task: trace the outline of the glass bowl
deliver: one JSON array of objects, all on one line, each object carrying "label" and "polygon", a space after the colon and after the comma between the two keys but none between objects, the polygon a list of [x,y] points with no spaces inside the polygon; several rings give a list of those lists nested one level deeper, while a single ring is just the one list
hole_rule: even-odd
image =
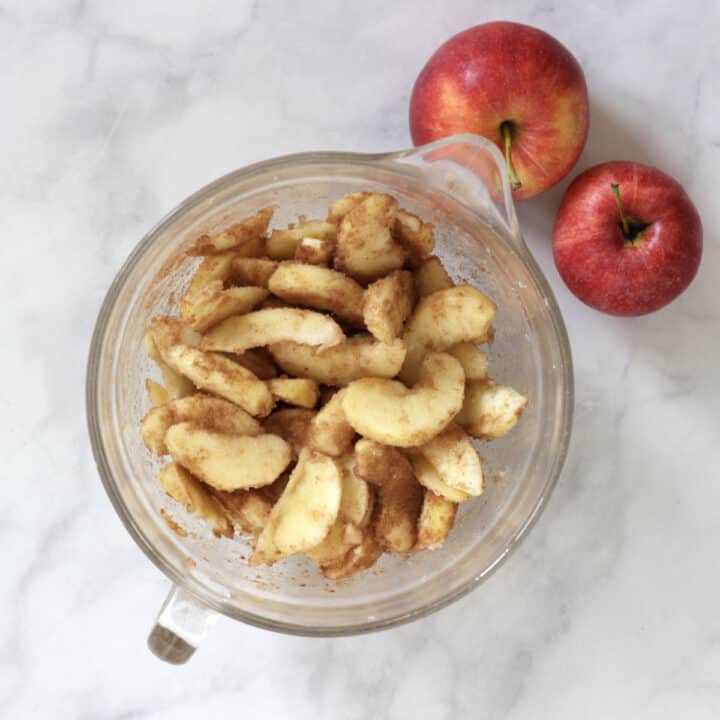
[{"label": "glass bowl", "polygon": [[[89,431],[99,473],[108,495],[131,536],[174,585],[151,636],[151,647],[166,660],[181,662],[188,658],[217,611],[242,622],[283,632],[319,636],[350,634],[385,628],[429,613],[462,596],[489,576],[525,536],[546,503],[561,470],[569,442],[573,403],[572,363],[566,331],[553,294],[521,238],[501,154],[491,142],[467,134],[406,151],[380,155],[310,153],[277,158],[241,169],[213,182],[184,201],[143,238],[118,273],[100,311],[91,345],[87,375],[87,407]],[[152,316],[173,312],[199,260],[183,254],[189,243],[203,232],[213,232],[265,206],[277,205],[273,226],[283,226],[301,215],[324,218],[331,200],[359,189],[393,194],[405,208],[436,224],[437,252],[456,281],[475,285],[497,302],[496,337],[489,350],[491,376],[499,382],[512,385],[529,397],[529,406],[517,427],[506,438],[477,445],[485,463],[486,492],[461,506],[455,527],[442,547],[405,558],[385,555],[374,568],[345,581],[326,581],[306,558],[293,557],[270,567],[248,567],[249,542],[243,539],[218,539],[165,495],[155,480],[162,462],[144,449],[138,423],[149,406],[143,381],[158,374],[145,352],[142,336]],[[169,515],[182,527],[179,535],[166,520]]]}]

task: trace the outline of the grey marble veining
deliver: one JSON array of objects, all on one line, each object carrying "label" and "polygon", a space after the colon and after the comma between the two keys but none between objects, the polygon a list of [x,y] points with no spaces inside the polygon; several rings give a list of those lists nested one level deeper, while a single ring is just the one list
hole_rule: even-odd
[{"label": "grey marble veining", "polygon": [[[198,717],[389,718],[557,718],[708,719],[720,716],[720,481],[720,302],[717,295],[720,158],[720,6],[712,0],[571,3],[541,0],[466,2],[115,2],[16,0],[0,6],[0,145],[0,275],[2,279],[0,421],[3,466],[0,490],[0,718],[194,719]],[[549,245],[553,216],[567,182],[519,208],[527,242],[552,283],[568,324],[576,366],[576,422],[570,458],[549,508],[520,550],[485,586],[434,616],[381,634],[336,640],[311,640],[271,634],[222,620],[189,665],[178,669],[158,663],[144,648],[145,637],[168,584],[126,535],[99,483],[86,438],[83,383],[86,354],[96,312],[113,275],[143,232],[187,194],[229,170],[274,155],[313,149],[388,150],[408,146],[407,103],[413,79],[429,54],[451,34],[477,22],[502,18],[537,24],[567,44],[584,65],[592,99],[591,137],[576,171],[602,160],[629,159],[656,164],[683,183],[699,208],[707,232],[703,265],[691,289],[669,308],[647,318],[620,320],[598,315],[571,297],[554,269]]]}]

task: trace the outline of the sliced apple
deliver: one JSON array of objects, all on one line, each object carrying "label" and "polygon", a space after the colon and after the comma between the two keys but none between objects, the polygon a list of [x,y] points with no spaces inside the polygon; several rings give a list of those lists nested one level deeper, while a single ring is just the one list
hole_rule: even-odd
[{"label": "sliced apple", "polygon": [[423,358],[428,351],[443,351],[461,342],[480,342],[484,340],[497,310],[495,304],[480,291],[470,285],[461,285],[444,290],[439,290],[420,300],[407,324],[403,339],[407,348],[407,354],[399,377],[405,382],[410,384],[414,382]]},{"label": "sliced apple", "polygon": [[327,268],[293,261],[281,263],[269,281],[268,287],[273,294],[290,303],[331,312],[344,322],[361,328],[363,323],[363,287],[345,274]]},{"label": "sliced apple", "polygon": [[457,510],[457,505],[441,495],[438,495],[426,488],[418,523],[417,541],[414,550],[437,548],[442,544],[453,527]]},{"label": "sliced apple", "polygon": [[163,358],[172,368],[187,377],[198,387],[220,396],[238,405],[252,415],[263,416],[269,413],[273,405],[272,395],[266,384],[244,367],[217,353],[203,351],[184,345],[176,345],[163,352]]},{"label": "sliced apple", "polygon": [[395,271],[369,285],[365,293],[362,308],[363,320],[369,331],[380,341],[386,343],[391,343],[401,334],[404,322],[412,312],[415,298],[415,293],[412,275],[406,271]]},{"label": "sliced apple", "polygon": [[447,349],[447,353],[452,355],[462,364],[465,375],[467,381],[481,380],[487,378],[488,372],[488,361],[486,353],[478,348],[475,344],[468,342],[461,342]]},{"label": "sliced apple", "polygon": [[416,478],[421,485],[437,494],[442,496],[455,503],[460,503],[469,499],[470,495],[463,491],[450,486],[442,480],[439,474],[432,464],[426,460],[417,450],[413,450],[409,455]]},{"label": "sliced apple", "polygon": [[186,396],[194,393],[198,390],[191,381],[176,371],[163,361],[157,349],[150,333],[146,333],[145,340],[149,357],[156,363],[163,377],[167,394],[170,399],[174,399]]},{"label": "sliced apple", "polygon": [[202,349],[237,353],[241,353],[248,349],[289,341],[321,347],[330,347],[345,341],[345,336],[339,325],[329,317],[314,311],[291,308],[275,308],[259,310],[245,315],[228,318],[206,333],[201,344]]},{"label": "sliced apple", "polygon": [[364,536],[363,529],[358,527],[349,522],[345,524],[343,535],[344,542],[345,542],[351,545],[356,545],[361,543]]},{"label": "sliced apple", "polygon": [[275,411],[265,419],[263,426],[266,432],[276,434],[288,442],[291,446],[294,460],[298,457],[299,453],[308,442],[308,436],[315,413],[310,410],[298,408],[289,408]]},{"label": "sliced apple", "polygon": [[206,429],[192,422],[182,422],[170,427],[165,436],[165,442],[173,458],[204,482],[219,490],[228,491],[265,486],[275,481],[291,461],[291,449],[288,443],[277,435],[263,434],[253,436],[228,434]]},{"label": "sliced apple", "polygon": [[461,365],[453,356],[440,353],[428,353],[421,366],[418,381],[411,390],[398,381],[367,378],[356,380],[347,386],[343,400],[343,409],[348,422],[360,434],[377,442],[402,447],[412,447],[424,444],[443,430],[462,407],[465,379]]},{"label": "sliced apple", "polygon": [[229,250],[248,256],[256,256],[262,253],[264,242],[263,236],[266,231],[273,214],[273,208],[268,207],[217,234],[211,236],[206,234],[197,239],[186,253],[192,256],[207,256],[225,252]]},{"label": "sliced apple", "polygon": [[233,287],[223,290],[223,283],[217,279],[207,284],[197,291],[186,295],[180,302],[180,310],[183,318],[194,331],[202,332],[230,316],[245,313],[251,310],[269,295],[268,289],[257,287]]},{"label": "sliced apple", "polygon": [[322,574],[329,579],[336,580],[348,578],[373,566],[382,555],[383,549],[370,530],[366,530],[363,535],[362,542],[353,548],[340,560],[322,567]]},{"label": "sliced apple", "polygon": [[319,395],[319,389],[317,384],[314,380],[303,378],[296,378],[280,377],[268,381],[268,386],[274,398],[280,401],[303,408],[313,408],[317,403]]},{"label": "sliced apple", "polygon": [[472,442],[466,433],[460,426],[453,424],[427,443],[418,448],[418,452],[434,467],[443,482],[452,487],[474,496],[482,494],[484,485],[481,460]]},{"label": "sliced apple", "polygon": [[335,249],[335,240],[328,238],[304,237],[297,246],[295,252],[294,259],[299,262],[315,265],[327,266],[331,263]]},{"label": "sliced apple", "polygon": [[501,438],[513,429],[522,415],[528,403],[528,399],[509,386],[498,385],[491,381],[468,383],[463,407],[455,421],[464,428],[467,432],[475,437],[490,440]]},{"label": "sliced apple", "polygon": [[278,265],[277,261],[266,258],[244,257],[233,255],[229,271],[225,279],[229,279],[233,284],[243,286],[267,287],[269,279],[275,271]]},{"label": "sliced apple", "polygon": [[307,440],[309,447],[330,456],[339,457],[350,450],[355,434],[354,430],[347,421],[343,409],[344,390],[341,390],[334,395],[330,399],[317,413],[310,424]]},{"label": "sliced apple", "polygon": [[335,460],[319,453],[306,449],[300,453],[298,462],[282,495],[274,507],[269,522],[272,527],[272,539],[275,546],[281,553],[288,555],[309,550],[317,546],[325,539],[336,520],[339,512],[342,488],[341,481],[341,469]]},{"label": "sliced apple", "polygon": [[397,210],[397,201],[389,195],[372,193],[346,214],[340,224],[337,235],[337,242],[334,262],[335,268],[362,282],[372,281],[394,270],[402,268],[405,258],[405,250],[393,237],[391,231]]},{"label": "sliced apple", "polygon": [[223,399],[200,393],[171,401],[159,407],[151,409],[144,417],[141,423],[141,430],[146,447],[152,452],[158,455],[165,455],[168,451],[165,442],[165,435],[171,426],[180,422],[191,421],[205,428],[231,434],[248,435],[258,435],[262,429],[260,424],[250,415],[234,404]]},{"label": "sliced apple", "polygon": [[224,284],[230,279],[233,264],[238,254],[232,250],[218,254],[205,257],[196,270],[187,292],[190,295],[198,291],[203,287],[213,281],[219,281]]},{"label": "sliced apple", "polygon": [[349,550],[363,541],[363,528],[367,526],[372,512],[374,496],[373,489],[363,479],[356,476],[352,471],[352,454],[338,460],[342,471],[342,494],[337,519],[324,540],[318,545],[305,552],[306,555],[320,565],[327,565],[339,562],[345,557]]},{"label": "sliced apple", "polygon": [[337,226],[333,223],[321,220],[312,220],[300,223],[294,227],[283,230],[274,230],[267,242],[267,253],[271,258],[279,260],[289,260],[294,258],[297,247],[304,238],[317,238],[323,240],[336,240]]},{"label": "sliced apple", "polygon": [[329,209],[328,216],[328,221],[335,223],[339,223],[350,211],[371,195],[369,192],[354,192],[356,193],[347,194],[332,203]]},{"label": "sliced apple", "polygon": [[343,480],[342,484],[343,490],[340,511],[340,517],[353,527],[361,529],[369,524],[374,505],[374,492],[372,486],[354,472],[354,456],[351,452],[339,459],[340,464],[343,470]]},{"label": "sliced apple", "polygon": [[176,463],[170,463],[162,468],[158,476],[159,483],[167,493],[171,497],[185,507],[188,512],[202,519],[208,523],[216,536],[233,537],[233,527],[221,505],[208,488],[195,478],[187,469]]},{"label": "sliced apple", "polygon": [[202,339],[202,335],[192,330],[180,317],[162,316],[158,316],[151,320],[149,328],[149,334],[159,355],[164,359],[163,354],[165,350],[175,345],[181,344],[193,347],[197,347]]},{"label": "sliced apple", "polygon": [[213,493],[223,508],[224,512],[231,522],[243,532],[257,535],[267,523],[273,504],[266,496],[262,490],[238,490],[230,492],[212,489]]},{"label": "sliced apple", "polygon": [[425,297],[439,290],[447,289],[453,287],[454,283],[438,257],[432,256],[425,260],[414,272],[414,276],[415,286],[418,297]]},{"label": "sliced apple", "polygon": [[271,565],[286,556],[275,546],[273,539],[273,534],[274,528],[270,517],[261,531],[258,536],[254,547],[253,552],[248,561],[250,566],[257,566],[262,564]]},{"label": "sliced apple", "polygon": [[[174,399],[186,396],[196,392],[196,387],[190,380],[169,366],[162,358],[152,333],[150,330],[145,335],[145,344],[148,355],[157,365],[162,375],[169,398]],[[160,336],[167,341],[167,337],[160,331]],[[189,338],[199,342],[199,336]]]},{"label": "sliced apple", "polygon": [[407,482],[413,474],[412,466],[404,453],[399,449],[361,437],[354,446],[352,467],[354,475],[377,487],[393,481]]},{"label": "sliced apple", "polygon": [[435,246],[434,226],[430,223],[425,223],[418,216],[398,208],[395,219],[394,232],[395,236],[404,247],[407,253],[408,264],[412,267],[419,267],[432,252]]},{"label": "sliced apple", "polygon": [[396,340],[389,344],[377,342],[371,335],[359,334],[350,338],[345,342],[330,348],[320,349],[294,342],[274,343],[269,348],[277,364],[286,372],[292,375],[309,378],[326,385],[343,386],[354,380],[365,377],[391,378],[398,373],[404,361],[405,349],[401,340]]},{"label": "sliced apple", "polygon": [[357,540],[357,542],[349,542],[348,533],[346,532],[347,524],[339,515],[327,535],[320,544],[305,551],[306,555],[317,563],[322,566],[339,562],[343,559],[350,549],[362,541],[362,534]]},{"label": "sliced apple", "polygon": [[400,450],[363,438],[355,445],[355,473],[364,479],[378,487],[374,516],[375,535],[382,546],[393,552],[404,553],[410,552],[417,540],[417,523],[423,500],[423,489],[416,480],[409,460]]},{"label": "sliced apple", "polygon": [[146,379],[146,390],[151,403],[155,407],[159,407],[170,401],[170,396],[168,390],[160,384],[150,379]]}]

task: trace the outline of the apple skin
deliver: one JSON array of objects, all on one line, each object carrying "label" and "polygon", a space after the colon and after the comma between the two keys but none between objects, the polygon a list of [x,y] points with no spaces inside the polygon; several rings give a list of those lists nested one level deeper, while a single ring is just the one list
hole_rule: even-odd
[{"label": "apple skin", "polygon": [[[669,303],[685,290],[696,275],[702,255],[703,233],[700,217],[688,195],[676,180],[654,167],[632,162],[615,161],[599,164],[585,171],[572,182],[562,200],[553,231],[553,254],[557,269],[570,290],[583,302],[599,311],[618,316],[637,316],[656,311]],[[634,245],[628,245],[623,234],[620,213],[611,188],[612,183],[618,184],[625,216],[649,225],[640,232]]]},{"label": "apple skin", "polygon": [[589,123],[588,93],[582,69],[572,54],[552,36],[536,28],[511,22],[492,22],[473,27],[454,36],[438,49],[420,72],[413,89],[410,104],[410,127],[413,143],[418,146],[457,133],[475,133],[490,139],[504,152],[505,147],[501,126],[503,122],[513,123],[512,161],[522,186],[513,192],[513,198],[522,199],[534,196],[560,181],[575,164],[585,144]]}]

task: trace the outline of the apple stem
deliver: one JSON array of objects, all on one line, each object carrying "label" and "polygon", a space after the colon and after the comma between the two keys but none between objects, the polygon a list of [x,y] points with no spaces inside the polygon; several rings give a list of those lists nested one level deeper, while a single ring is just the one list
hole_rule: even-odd
[{"label": "apple stem", "polygon": [[512,190],[517,190],[523,186],[518,177],[512,161],[511,151],[512,137],[512,123],[508,121],[503,121],[500,127],[504,140],[505,158]]},{"label": "apple stem", "polygon": [[626,239],[630,239],[630,228],[627,216],[625,214],[623,205],[620,194],[619,184],[615,183],[610,184],[620,215],[624,235]]}]

